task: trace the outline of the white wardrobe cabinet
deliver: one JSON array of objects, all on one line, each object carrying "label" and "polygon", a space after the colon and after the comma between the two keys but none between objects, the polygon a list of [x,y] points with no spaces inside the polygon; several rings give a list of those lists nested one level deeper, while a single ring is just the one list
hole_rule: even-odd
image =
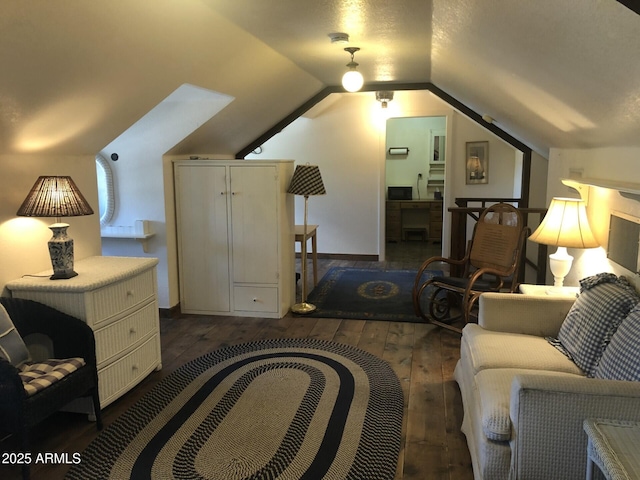
[{"label": "white wardrobe cabinet", "polygon": [[295,300],[294,245],[294,196],[286,193],[293,171],[293,160],[262,161],[244,160],[180,160],[174,162],[180,293],[181,311],[185,313],[279,318],[285,315]]}]

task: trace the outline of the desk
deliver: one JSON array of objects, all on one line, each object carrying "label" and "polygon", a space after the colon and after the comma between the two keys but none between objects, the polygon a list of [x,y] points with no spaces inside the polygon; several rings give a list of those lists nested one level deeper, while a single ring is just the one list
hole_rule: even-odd
[{"label": "desk", "polygon": [[442,238],[443,208],[443,202],[440,200],[386,200],[386,240],[396,242],[403,240],[407,240],[410,235],[414,234],[419,235],[420,240],[427,240],[435,242],[441,242]]},{"label": "desk", "polygon": [[[295,225],[295,241],[300,243],[305,242],[311,239],[312,245],[313,280],[314,282],[313,286],[317,285],[318,281],[317,276],[317,238],[316,236],[318,225],[307,225],[307,231],[306,240],[304,237],[304,225]],[[303,282],[307,280],[304,278]]]},{"label": "desk", "polygon": [[594,471],[594,464],[598,466],[607,479],[622,480],[640,478],[640,422],[631,422],[611,420],[587,419],[583,425],[588,436],[587,459],[587,480],[592,480]]}]

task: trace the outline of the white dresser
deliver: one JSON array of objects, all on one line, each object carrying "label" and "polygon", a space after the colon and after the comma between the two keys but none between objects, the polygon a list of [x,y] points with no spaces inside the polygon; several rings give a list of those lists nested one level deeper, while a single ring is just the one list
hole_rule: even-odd
[{"label": "white dresser", "polygon": [[161,369],[161,359],[156,271],[157,259],[143,258],[95,256],[76,261],[74,269],[79,276],[63,280],[49,280],[50,271],[24,277],[6,284],[14,298],[23,298],[38,301],[85,321],[95,332],[100,401],[103,408],[117,399],[136,385],[153,370]]}]

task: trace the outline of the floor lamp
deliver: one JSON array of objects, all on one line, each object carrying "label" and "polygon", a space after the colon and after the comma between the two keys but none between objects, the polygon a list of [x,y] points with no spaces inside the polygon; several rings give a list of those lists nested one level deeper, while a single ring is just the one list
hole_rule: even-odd
[{"label": "floor lamp", "polygon": [[307,165],[297,165],[287,191],[287,193],[304,196],[304,230],[301,254],[301,274],[303,287],[301,302],[292,306],[291,311],[298,314],[305,314],[313,312],[317,306],[306,302],[307,296],[307,277],[306,273],[307,253],[307,227],[308,205],[308,197],[311,195],[319,195],[326,194],[325,188],[322,179],[318,166],[305,164]]},{"label": "floor lamp", "polygon": [[538,227],[529,239],[537,243],[558,247],[556,252],[549,255],[550,269],[554,277],[554,286],[547,290],[547,294],[562,294],[564,279],[571,269],[573,258],[567,251],[567,247],[574,248],[592,248],[600,246],[592,232],[588,221],[584,202],[579,199],[554,197],[549,206],[547,213]]}]

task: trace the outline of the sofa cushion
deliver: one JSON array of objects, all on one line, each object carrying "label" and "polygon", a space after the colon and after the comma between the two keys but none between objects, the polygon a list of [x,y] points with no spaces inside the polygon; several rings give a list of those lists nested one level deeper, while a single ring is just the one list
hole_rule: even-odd
[{"label": "sofa cushion", "polygon": [[24,342],[19,333],[16,329],[4,306],[0,303],[0,357],[5,359],[14,366],[18,367],[25,362],[29,360],[29,352]]},{"label": "sofa cushion", "polygon": [[622,322],[617,330],[612,336],[609,344],[604,351],[599,363],[595,370],[595,377],[600,378],[617,380],[640,381],[640,357],[639,353],[640,347],[640,305],[637,305]]},{"label": "sofa cushion", "polygon": [[512,423],[510,417],[510,404],[511,388],[514,377],[521,374],[540,374],[558,376],[567,376],[574,377],[574,375],[558,372],[542,372],[538,370],[505,368],[481,370],[475,377],[475,386],[477,390],[480,404],[481,423],[484,435],[489,439],[496,441],[506,441],[511,439],[512,431]]},{"label": "sofa cushion", "polygon": [[473,369],[474,374],[485,369],[500,368],[518,368],[554,371],[583,375],[583,373],[572,361],[551,345],[542,337],[530,335],[491,331],[483,328],[479,325],[470,323],[464,327],[461,348],[461,355],[468,356]]},{"label": "sofa cushion", "polygon": [[581,293],[570,310],[560,329],[557,339],[576,364],[589,376],[593,376],[598,362],[605,348],[621,322],[636,305],[640,302],[640,298],[634,289],[624,277],[617,277],[613,274],[605,273],[580,280]]}]

